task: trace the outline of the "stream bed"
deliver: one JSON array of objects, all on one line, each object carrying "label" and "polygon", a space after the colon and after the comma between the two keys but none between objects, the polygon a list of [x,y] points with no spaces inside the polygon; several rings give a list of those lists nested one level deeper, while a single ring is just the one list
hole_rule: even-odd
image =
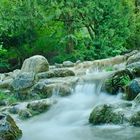
[{"label": "stream bed", "polygon": [[[87,82],[79,83],[75,88],[72,95],[65,97],[59,97],[55,96],[51,98],[55,98],[58,102],[50,108],[50,110],[46,112],[27,121],[18,122],[19,127],[21,128],[23,132],[23,136],[20,140],[140,140],[140,128],[134,127],[127,125],[108,125],[94,126],[90,124],[89,125],[88,119],[91,112],[96,105],[103,103],[108,103],[119,102],[121,99],[117,96],[111,96],[101,92],[97,94],[97,91],[100,91],[101,86],[97,86],[97,82],[93,81],[91,82]],[[101,80],[98,84],[100,84]]]}]

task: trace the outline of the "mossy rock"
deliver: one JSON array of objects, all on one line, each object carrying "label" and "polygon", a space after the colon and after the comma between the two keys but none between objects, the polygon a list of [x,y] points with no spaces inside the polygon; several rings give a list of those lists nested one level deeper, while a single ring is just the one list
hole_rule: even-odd
[{"label": "mossy rock", "polygon": [[18,127],[14,121],[11,116],[4,114],[0,114],[0,139],[3,140],[17,140],[21,138],[22,134],[22,132]]},{"label": "mossy rock", "polygon": [[65,96],[70,95],[72,91],[70,86],[68,84],[62,83],[58,83],[48,84],[44,82],[39,82],[33,87],[32,91],[35,95],[35,93],[37,94],[41,97],[39,98],[48,98],[52,96],[54,94],[60,95],[61,96]]},{"label": "mossy rock", "polygon": [[134,75],[136,77],[140,77],[140,60],[139,62],[135,62],[131,64],[127,65],[127,68],[131,70],[131,71]]},{"label": "mossy rock", "polygon": [[45,100],[43,100],[41,101],[33,102],[28,104],[27,107],[30,111],[33,116],[36,115],[40,114],[47,111],[47,109],[48,111],[51,105],[50,103]]},{"label": "mossy rock", "polygon": [[130,124],[134,126],[140,127],[140,111],[139,111],[134,114],[132,116],[129,121],[130,121]]},{"label": "mossy rock", "polygon": [[55,70],[50,70],[50,71],[37,74],[36,78],[39,79],[55,78],[56,77],[62,77],[75,76],[75,74],[72,70],[66,69],[53,69]]},{"label": "mossy rock", "polygon": [[106,124],[122,124],[123,122],[123,114],[114,112],[113,107],[111,105],[107,105],[105,104],[103,105],[99,105],[95,107],[91,113],[89,118],[89,122],[95,125]]},{"label": "mossy rock", "polygon": [[126,70],[122,70],[115,73],[105,81],[105,83],[103,87],[105,91],[113,95],[117,94],[118,93],[120,89],[124,91],[125,88],[124,87],[129,84],[132,79],[134,78],[132,73],[127,69]]},{"label": "mossy rock", "polygon": [[20,119],[25,120],[31,118],[33,116],[30,110],[28,109],[23,109],[19,111],[18,114]]}]

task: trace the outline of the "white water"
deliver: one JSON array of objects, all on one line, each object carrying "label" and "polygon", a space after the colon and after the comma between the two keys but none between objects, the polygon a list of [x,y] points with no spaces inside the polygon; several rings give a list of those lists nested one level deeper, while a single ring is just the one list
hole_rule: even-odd
[{"label": "white water", "polygon": [[129,127],[125,128],[125,126],[115,126],[111,125],[97,126],[92,126],[88,123],[88,119],[91,112],[94,106],[101,103],[110,103],[119,101],[120,99],[114,96],[110,96],[105,94],[105,93],[96,94],[96,90],[97,92],[101,86],[97,86],[97,82],[94,81],[89,83],[84,83],[77,85],[72,95],[64,98],[61,98],[57,97],[58,103],[53,106],[49,111],[41,115],[35,117],[30,120],[23,122],[22,121],[19,125],[20,127],[23,131],[23,136],[21,140],[139,140],[137,136],[140,134],[140,132],[136,129]]}]

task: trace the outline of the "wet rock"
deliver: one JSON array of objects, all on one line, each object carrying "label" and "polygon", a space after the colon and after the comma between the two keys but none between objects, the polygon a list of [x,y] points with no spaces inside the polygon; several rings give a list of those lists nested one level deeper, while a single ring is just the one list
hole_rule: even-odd
[{"label": "wet rock", "polygon": [[30,110],[28,109],[23,109],[19,111],[18,114],[20,119],[25,120],[31,118],[33,116]]},{"label": "wet rock", "polygon": [[135,62],[139,62],[140,60],[140,52],[138,53],[137,53],[129,57],[127,61],[127,64],[131,64]]},{"label": "wet rock", "polygon": [[99,105],[95,107],[90,115],[89,120],[89,122],[95,125],[106,124],[122,124],[123,122],[123,116],[125,116],[121,113],[117,112],[115,112],[113,107],[110,105],[106,105],[107,104],[103,105]]},{"label": "wet rock", "polygon": [[13,79],[8,79],[6,80],[0,81],[0,88],[3,89],[10,89],[11,85],[11,84],[13,81]]},{"label": "wet rock", "polygon": [[46,100],[35,101],[28,104],[27,107],[31,112],[31,114],[34,115],[32,116],[37,115],[44,112],[48,110],[53,103],[52,101],[48,100],[44,99]]},{"label": "wet rock", "polygon": [[17,140],[21,138],[22,134],[22,132],[18,127],[14,121],[9,115],[1,114],[0,115],[0,140]]},{"label": "wet rock", "polygon": [[9,113],[14,114],[19,114],[17,113],[21,110],[16,106],[12,106],[14,107],[11,107],[8,109]]},{"label": "wet rock", "polygon": [[132,80],[130,84],[126,86],[125,91],[126,95],[126,99],[129,100],[133,100],[140,92],[140,79],[135,79],[133,80]]},{"label": "wet rock", "polygon": [[38,82],[33,88],[33,92],[39,94],[42,98],[46,98],[50,97],[54,94],[60,95],[61,96],[65,96],[70,95],[72,91],[71,90],[70,86],[64,83],[57,83],[49,84],[45,82]]},{"label": "wet rock", "polygon": [[70,61],[64,61],[63,64],[64,67],[73,67],[74,65],[74,63]]},{"label": "wet rock", "polygon": [[0,106],[6,106],[7,105],[7,101],[3,100],[0,100]]},{"label": "wet rock", "polygon": [[25,72],[20,74],[19,74],[13,81],[11,84],[12,88],[16,91],[24,90],[31,87],[31,85],[32,87],[35,81],[35,74],[31,72],[29,73]]},{"label": "wet rock", "polygon": [[40,55],[36,55],[34,56],[33,56],[25,60],[22,66],[21,71],[24,72],[32,72],[37,73],[44,72],[49,70],[49,64],[46,58]]},{"label": "wet rock", "polygon": [[134,62],[134,63],[127,65],[127,68],[131,70],[131,71],[134,75],[136,77],[140,77],[140,62]]},{"label": "wet rock", "polygon": [[37,78],[40,79],[44,79],[58,77],[64,77],[71,76],[75,76],[75,74],[72,70],[66,69],[55,69],[50,71],[37,74]]},{"label": "wet rock", "polygon": [[131,116],[131,117],[129,121],[131,125],[135,126],[140,127],[140,111],[139,111],[135,113]]},{"label": "wet rock", "polygon": [[75,64],[77,65],[81,63],[81,60],[77,60]]},{"label": "wet rock", "polygon": [[108,93],[113,94],[113,95],[118,93],[120,89],[121,90],[125,91],[124,90],[126,85],[128,85],[133,77],[132,73],[128,70],[127,69],[125,70],[118,71],[115,73],[105,81],[103,88],[103,90],[107,91]]},{"label": "wet rock", "polygon": [[0,82],[4,80],[5,76],[5,74],[0,74]]},{"label": "wet rock", "polygon": [[138,53],[140,51],[136,50],[132,50],[134,51],[130,51],[127,53],[126,51],[126,54],[123,55],[126,56],[127,59],[132,56]]},{"label": "wet rock", "polygon": [[55,63],[55,67],[58,68],[63,68],[63,64],[61,64]]}]

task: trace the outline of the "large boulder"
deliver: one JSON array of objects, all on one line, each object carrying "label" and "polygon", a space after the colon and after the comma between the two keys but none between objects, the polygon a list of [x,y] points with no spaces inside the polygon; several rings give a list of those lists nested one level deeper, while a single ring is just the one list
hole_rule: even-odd
[{"label": "large boulder", "polygon": [[62,77],[75,76],[75,74],[72,70],[66,69],[55,69],[50,71],[37,74],[37,78],[40,79],[44,79],[56,77]]},{"label": "large boulder", "polygon": [[24,90],[31,87],[32,86],[33,86],[35,79],[35,74],[31,72],[29,73],[26,72],[19,74],[13,81],[11,84],[12,87],[15,91]]},{"label": "large boulder", "polygon": [[89,118],[89,122],[95,125],[106,124],[122,124],[123,122],[123,118],[124,120],[123,116],[124,116],[123,114],[119,112],[115,112],[113,107],[114,106],[105,104],[103,105],[99,105],[95,107],[91,113]]},{"label": "large boulder", "polygon": [[113,95],[118,93],[120,89],[121,90],[124,90],[126,85],[128,85],[130,82],[132,78],[133,80],[133,75],[130,71],[126,69],[127,70],[116,71],[118,72],[116,72],[107,79],[106,80],[104,84],[103,89],[104,90],[110,94],[114,94]]},{"label": "large boulder", "polygon": [[135,79],[133,80],[127,85],[125,89],[126,97],[127,100],[133,100],[140,92],[140,79]]},{"label": "large boulder", "polygon": [[32,72],[37,73],[44,72],[49,70],[49,64],[46,58],[40,55],[36,55],[34,56],[33,56],[25,60],[22,66],[21,71],[24,72]]},{"label": "large boulder", "polygon": [[139,93],[132,102],[128,101],[123,101],[123,100],[115,102],[112,104],[105,104],[97,105],[93,110],[90,115],[89,120],[90,123],[94,125],[107,124],[129,124],[135,126],[140,127],[140,93]]},{"label": "large boulder", "polygon": [[1,114],[0,115],[0,140],[17,140],[21,138],[22,134],[22,132],[18,127],[14,121],[9,115]]},{"label": "large boulder", "polygon": [[127,64],[132,64],[132,63],[140,61],[140,52],[138,53],[137,53],[129,57],[127,61]]}]

